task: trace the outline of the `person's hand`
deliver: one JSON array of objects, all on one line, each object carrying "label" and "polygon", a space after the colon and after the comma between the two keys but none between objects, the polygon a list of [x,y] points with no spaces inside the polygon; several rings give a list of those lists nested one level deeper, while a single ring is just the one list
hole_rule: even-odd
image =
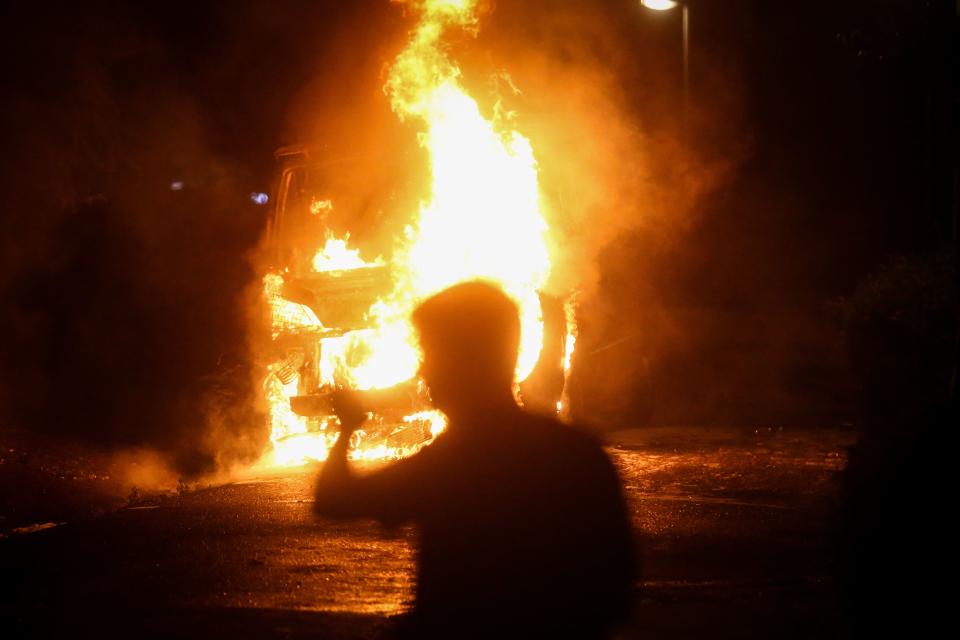
[{"label": "person's hand", "polygon": [[341,428],[341,438],[346,439],[367,419],[368,412],[363,404],[361,395],[355,391],[345,390],[338,390],[333,393],[332,400],[333,409],[340,422]]}]

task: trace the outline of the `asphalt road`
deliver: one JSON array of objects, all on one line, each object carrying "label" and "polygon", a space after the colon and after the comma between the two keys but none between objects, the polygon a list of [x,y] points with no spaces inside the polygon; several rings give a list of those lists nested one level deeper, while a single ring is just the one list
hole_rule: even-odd
[{"label": "asphalt road", "polygon": [[[0,541],[2,635],[35,637],[42,632],[102,637],[373,638],[410,603],[413,586],[415,532],[408,528],[388,530],[375,523],[318,521],[311,514],[311,486],[315,469],[302,468],[262,475],[225,485],[138,502],[114,512],[51,526],[29,528]],[[843,637],[838,601],[830,574],[829,522],[837,497],[836,473],[843,468],[850,433],[818,430],[801,432],[676,429],[617,433],[609,450],[621,471],[640,544],[642,582],[637,585],[637,613],[629,637],[792,637]]]}]

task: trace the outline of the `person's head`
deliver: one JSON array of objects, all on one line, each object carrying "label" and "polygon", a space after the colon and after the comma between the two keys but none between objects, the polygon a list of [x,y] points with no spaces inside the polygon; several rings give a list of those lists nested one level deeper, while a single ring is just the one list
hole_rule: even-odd
[{"label": "person's head", "polygon": [[467,415],[493,403],[502,403],[512,399],[512,387],[520,336],[520,324],[517,306],[495,285],[474,281],[453,286],[426,300],[413,312],[413,322],[419,333],[423,357],[421,374],[429,387],[433,402],[452,417]]}]

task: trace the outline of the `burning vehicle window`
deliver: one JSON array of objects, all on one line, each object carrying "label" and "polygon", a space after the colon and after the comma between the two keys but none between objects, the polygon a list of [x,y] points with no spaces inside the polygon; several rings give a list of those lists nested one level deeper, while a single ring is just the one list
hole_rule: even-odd
[{"label": "burning vehicle window", "polygon": [[[273,247],[277,252],[273,259],[275,265],[299,276],[314,270],[314,259],[332,233],[327,223],[334,206],[329,185],[324,188],[322,171],[307,166],[288,168],[280,177],[278,188],[279,201],[273,217]],[[354,261],[328,266],[346,267],[363,265],[356,251]]]}]

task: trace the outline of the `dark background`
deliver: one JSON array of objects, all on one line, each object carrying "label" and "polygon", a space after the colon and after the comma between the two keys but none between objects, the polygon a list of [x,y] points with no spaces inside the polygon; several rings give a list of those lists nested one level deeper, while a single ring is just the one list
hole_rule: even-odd
[{"label": "dark background", "polygon": [[[617,114],[609,129],[580,127],[574,155],[618,138],[621,152],[644,148],[644,180],[662,207],[578,208],[574,226],[608,228],[571,254],[592,279],[583,296],[573,398],[580,414],[617,424],[862,425],[869,421],[863,398],[891,386],[891,371],[905,371],[898,345],[911,345],[912,381],[895,400],[947,393],[956,332],[954,269],[956,133],[956,11],[952,3],[890,0],[782,4],[756,1],[691,2],[691,111],[685,127],[681,114],[679,15],[645,12],[632,1],[524,3],[502,0],[484,20],[478,40],[463,39],[465,83],[504,67],[528,97],[530,131],[557,129],[567,106],[592,104],[576,87],[604,87]],[[0,181],[2,209],[0,400],[3,426],[64,435],[106,447],[149,445],[170,453],[176,466],[188,474],[256,456],[265,441],[248,350],[257,289],[254,251],[268,211],[249,202],[250,192],[269,190],[275,147],[317,138],[336,152],[361,135],[364,148],[377,145],[377,134],[402,139],[381,93],[384,66],[399,49],[411,20],[390,2],[241,1],[229,2],[8,2],[0,12],[0,124],[5,156]],[[546,188],[563,182],[566,139],[554,136],[540,159]],[[615,184],[630,184],[633,168],[622,170]],[[536,74],[566,64],[571,74]]]}]

